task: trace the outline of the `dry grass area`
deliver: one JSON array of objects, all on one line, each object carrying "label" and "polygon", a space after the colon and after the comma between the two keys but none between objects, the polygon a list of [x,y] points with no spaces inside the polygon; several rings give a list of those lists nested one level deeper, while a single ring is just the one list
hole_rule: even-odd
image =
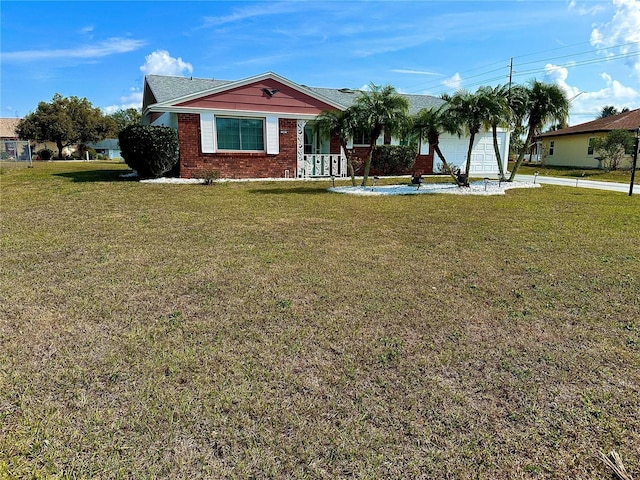
[{"label": "dry grass area", "polygon": [[640,478],[640,198],[617,193],[547,186],[513,191],[498,197],[431,195],[404,197],[361,197],[326,193],[329,182],[251,183],[204,185],[158,185],[118,180],[123,164],[97,163],[36,163],[33,169],[4,170],[1,176],[0,369],[0,478],[186,478],[410,479],[614,478],[600,454],[616,450],[632,478]]}]

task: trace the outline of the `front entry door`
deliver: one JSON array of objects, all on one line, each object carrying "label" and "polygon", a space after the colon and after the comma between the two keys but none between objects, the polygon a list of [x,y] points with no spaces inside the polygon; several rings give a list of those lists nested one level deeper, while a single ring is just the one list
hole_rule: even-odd
[{"label": "front entry door", "polygon": [[314,123],[307,123],[304,128],[304,148],[305,164],[311,167],[310,175],[314,176],[323,176],[330,175],[330,139],[316,130]]}]

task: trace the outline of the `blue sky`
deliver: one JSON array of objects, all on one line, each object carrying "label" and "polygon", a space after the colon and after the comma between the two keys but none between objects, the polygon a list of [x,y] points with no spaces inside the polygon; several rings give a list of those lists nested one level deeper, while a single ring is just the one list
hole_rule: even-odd
[{"label": "blue sky", "polygon": [[96,1],[44,2],[3,0],[1,6],[0,117],[24,116],[35,109],[39,101],[50,101],[54,94],[83,97],[107,111],[141,105],[144,74],[161,74],[234,80],[272,71],[297,83],[320,87],[361,88],[370,83],[392,85],[400,92],[438,95],[464,87],[473,91],[480,85],[507,84],[510,61],[513,57],[513,83],[525,83],[532,78],[560,84],[572,99],[571,125],[593,119],[604,105],[640,108],[640,0],[409,1],[139,1]]}]

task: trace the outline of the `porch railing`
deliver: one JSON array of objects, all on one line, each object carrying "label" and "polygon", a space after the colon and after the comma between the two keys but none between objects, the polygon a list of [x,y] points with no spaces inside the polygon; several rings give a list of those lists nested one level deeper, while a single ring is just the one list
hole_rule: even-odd
[{"label": "porch railing", "polygon": [[305,154],[298,166],[298,177],[302,178],[307,177],[328,177],[332,176],[341,177],[346,177],[348,173],[346,157],[339,154]]}]

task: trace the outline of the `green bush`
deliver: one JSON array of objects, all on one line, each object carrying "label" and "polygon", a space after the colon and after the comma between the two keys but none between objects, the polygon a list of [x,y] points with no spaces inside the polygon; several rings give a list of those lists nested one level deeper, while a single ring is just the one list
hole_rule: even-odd
[{"label": "green bush", "polygon": [[128,166],[134,170],[143,178],[156,178],[171,170],[179,163],[179,145],[177,131],[169,127],[142,125],[129,125],[119,132],[119,143],[122,156]]},{"label": "green bush", "polygon": [[404,174],[412,168],[415,162],[416,156],[416,148],[411,146],[387,145],[379,145],[374,148],[372,160],[372,168],[384,175],[399,174]]},{"label": "green bush", "polygon": [[37,152],[37,154],[41,160],[51,160],[55,152],[49,149],[45,148]]}]

